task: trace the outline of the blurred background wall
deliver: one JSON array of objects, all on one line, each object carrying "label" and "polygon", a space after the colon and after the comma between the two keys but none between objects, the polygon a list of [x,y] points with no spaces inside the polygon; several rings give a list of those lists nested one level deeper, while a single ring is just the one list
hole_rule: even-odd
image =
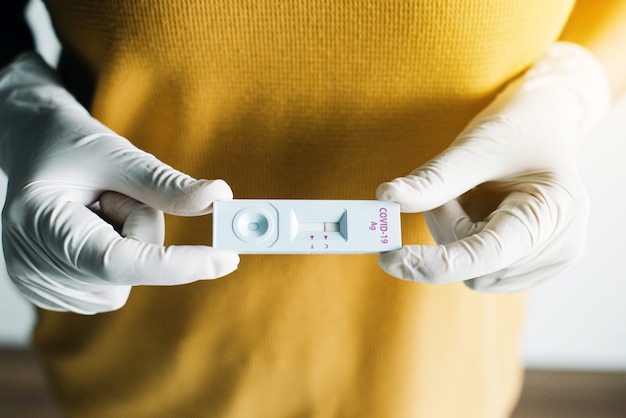
[{"label": "blurred background wall", "polygon": [[[624,218],[626,213],[626,97],[619,101],[604,123],[590,135],[580,155],[580,165],[592,202],[592,208],[586,254],[563,276],[538,288],[531,292],[523,352],[526,365],[531,368],[616,371],[626,371],[626,222]],[[4,262],[0,256],[0,346],[27,346],[35,312],[18,294],[6,276]],[[39,50],[50,63],[55,62],[58,52],[58,44],[50,27],[45,9],[40,0],[34,0],[29,8],[28,17],[37,29],[36,38]],[[0,200],[3,201],[7,178],[0,172]]]}]

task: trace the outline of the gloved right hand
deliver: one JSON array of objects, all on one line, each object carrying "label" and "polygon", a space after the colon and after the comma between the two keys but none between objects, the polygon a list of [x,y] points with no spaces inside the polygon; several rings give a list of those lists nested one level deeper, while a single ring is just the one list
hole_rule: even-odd
[{"label": "gloved right hand", "polygon": [[[174,285],[223,276],[237,268],[239,258],[236,254],[203,246],[163,246],[163,211],[179,216],[193,216],[211,213],[213,201],[233,198],[230,188],[224,181],[196,180],[164,164],[153,156],[134,147],[130,142],[99,123],[64,89],[53,71],[35,53],[26,53],[0,72],[0,166],[9,178],[2,225],[3,246],[9,277],[26,298],[43,309],[91,314],[119,309],[127,302],[132,285]],[[93,204],[98,204],[107,217],[123,224],[121,234],[93,210]]]}]

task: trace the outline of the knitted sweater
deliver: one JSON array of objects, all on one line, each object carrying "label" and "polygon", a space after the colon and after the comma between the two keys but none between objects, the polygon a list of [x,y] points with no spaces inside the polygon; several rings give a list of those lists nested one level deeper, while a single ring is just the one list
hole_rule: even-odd
[{"label": "knitted sweater", "polygon": [[[329,0],[268,1],[202,0],[45,0],[64,50],[60,71],[69,89],[106,125],[170,165],[197,178],[223,178],[241,198],[371,199],[380,183],[406,174],[444,149],[505,83],[525,69],[558,37],[574,1],[566,0],[407,1]],[[404,282],[386,275],[377,265],[377,255],[243,255],[239,270],[225,278],[182,286],[134,288],[128,304],[120,311],[92,316],[40,311],[34,339],[64,410],[70,416],[101,417],[364,417],[385,418],[408,417],[496,418],[509,414],[520,389],[519,337],[525,296],[479,294],[459,284],[432,285]],[[210,244],[211,216],[192,218],[167,217],[167,244]],[[422,216],[417,214],[402,217],[404,243],[432,243]]]}]

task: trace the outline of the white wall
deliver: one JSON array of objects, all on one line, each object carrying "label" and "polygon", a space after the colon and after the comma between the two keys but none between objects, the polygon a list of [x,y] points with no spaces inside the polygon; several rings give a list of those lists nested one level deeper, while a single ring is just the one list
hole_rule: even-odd
[{"label": "white wall", "polygon": [[[593,202],[587,252],[566,275],[535,290],[531,294],[525,341],[523,349],[528,367],[608,370],[626,371],[626,245],[622,240],[626,235],[626,223],[623,216],[626,212],[626,189],[623,184],[626,178],[626,99],[620,101],[603,126],[596,130],[587,143],[580,155],[581,168]],[[21,299],[4,274],[0,274],[0,344],[26,345],[34,316],[31,307]],[[47,59],[53,62],[58,50],[50,30],[40,30],[38,40]],[[31,10],[31,16],[40,28],[45,21],[45,11],[38,0]],[[0,178],[0,194],[4,196],[4,180]],[[0,272],[4,273],[4,265],[0,256]]]}]

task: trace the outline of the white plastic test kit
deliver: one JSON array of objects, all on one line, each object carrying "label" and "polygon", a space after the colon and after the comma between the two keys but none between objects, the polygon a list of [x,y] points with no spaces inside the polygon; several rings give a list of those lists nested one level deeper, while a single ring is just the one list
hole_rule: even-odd
[{"label": "white plastic test kit", "polygon": [[213,247],[236,251],[240,253],[255,254],[272,253],[276,254],[367,253],[375,253],[395,250],[401,248],[400,211],[398,203],[373,200],[273,200],[242,199],[214,202],[213,215]]}]

